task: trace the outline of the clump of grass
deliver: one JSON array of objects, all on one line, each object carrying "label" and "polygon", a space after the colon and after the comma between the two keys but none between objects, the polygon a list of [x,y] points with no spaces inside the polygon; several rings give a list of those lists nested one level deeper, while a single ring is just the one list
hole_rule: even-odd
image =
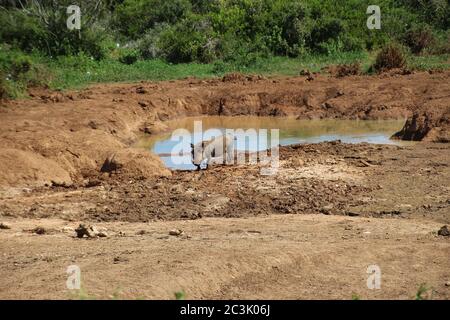
[{"label": "clump of grass", "polygon": [[360,296],[358,294],[354,293],[352,295],[352,300],[361,300]]},{"label": "clump of grass", "polygon": [[389,44],[383,48],[378,54],[376,58],[375,64],[373,66],[374,69],[379,72],[387,71],[393,69],[400,69],[406,67],[406,57],[401,47],[397,45],[393,44]]},{"label": "clump of grass", "polygon": [[425,300],[428,298],[423,296],[433,288],[428,287],[425,283],[422,283],[419,287],[417,291],[415,296],[415,300]]},{"label": "clump of grass", "polygon": [[175,292],[175,299],[178,300],[184,300],[186,299],[186,295],[184,291],[185,290],[180,290],[182,291]]}]

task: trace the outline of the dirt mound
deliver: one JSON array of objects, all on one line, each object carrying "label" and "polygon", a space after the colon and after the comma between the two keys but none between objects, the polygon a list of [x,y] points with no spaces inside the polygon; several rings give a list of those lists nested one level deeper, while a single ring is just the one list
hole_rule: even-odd
[{"label": "dirt mound", "polygon": [[171,176],[171,171],[165,168],[159,157],[145,150],[141,150],[126,148],[128,149],[123,149],[116,152],[107,157],[100,170],[101,172],[124,175],[139,178],[146,178],[154,176]]},{"label": "dirt mound", "polygon": [[27,151],[6,148],[1,150],[0,157],[0,185],[12,186],[25,184],[26,185],[38,186],[47,185],[61,185],[68,186],[72,185],[72,180],[68,172],[61,167],[56,161],[43,157],[42,155]]},{"label": "dirt mound", "polygon": [[247,81],[252,82],[260,80],[265,80],[265,78],[263,76],[259,75],[244,75],[240,73],[231,73],[224,75],[222,78],[222,82],[232,82],[230,83],[237,82],[245,82]]},{"label": "dirt mound", "polygon": [[338,78],[340,78],[353,75],[360,75],[361,73],[361,65],[358,63],[353,63],[351,64],[345,64],[337,65],[333,70],[332,68],[332,73]]},{"label": "dirt mound", "polygon": [[416,112],[407,120],[402,130],[393,135],[393,138],[404,140],[438,142],[450,142],[450,106],[443,114],[435,111]]},{"label": "dirt mound", "polygon": [[246,81],[246,76],[240,73],[229,73],[231,74],[227,74],[222,77],[222,81],[225,82],[231,82]]}]

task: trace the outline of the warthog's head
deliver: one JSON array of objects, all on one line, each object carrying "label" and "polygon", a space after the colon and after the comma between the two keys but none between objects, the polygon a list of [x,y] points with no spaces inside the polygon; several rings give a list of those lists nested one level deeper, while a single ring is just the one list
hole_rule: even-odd
[{"label": "warthog's head", "polygon": [[191,143],[191,148],[192,162],[199,170],[201,164],[205,158],[204,151],[205,143],[204,141],[195,145]]}]

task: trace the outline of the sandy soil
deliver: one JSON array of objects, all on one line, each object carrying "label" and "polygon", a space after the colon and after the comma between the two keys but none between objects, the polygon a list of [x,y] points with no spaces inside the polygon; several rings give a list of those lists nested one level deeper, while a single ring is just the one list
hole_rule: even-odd
[{"label": "sandy soil", "polygon": [[[450,237],[436,234],[442,226],[450,223],[450,146],[448,142],[450,99],[449,72],[404,75],[391,74],[374,77],[351,77],[340,79],[324,76],[270,79],[237,76],[208,80],[188,79],[176,82],[98,85],[82,91],[59,93],[34,90],[32,99],[4,103],[0,110],[0,222],[9,225],[11,229],[0,229],[0,298],[54,299],[79,298],[84,295],[66,290],[66,268],[72,264],[80,265],[84,290],[91,298],[173,298],[176,291],[184,290],[188,298],[326,298],[351,299],[353,293],[367,299],[390,298],[413,298],[422,282],[432,288],[425,293],[429,298],[450,299]],[[201,172],[169,172],[156,156],[130,147],[142,133],[155,134],[166,129],[164,121],[178,117],[198,114],[296,116],[303,118],[337,118],[386,119],[410,117],[404,129],[397,136],[404,139],[422,139],[420,143],[405,147],[334,142],[283,147],[280,151],[280,168],[275,176],[261,176],[258,166],[216,166]],[[81,223],[107,229],[108,238],[77,239],[73,230]],[[368,265],[379,265],[382,273],[381,290],[369,290],[366,285]],[[183,235],[168,235],[171,229],[182,229]],[[32,230],[42,227],[40,234]]]},{"label": "sandy soil", "polygon": [[[2,258],[0,262],[0,298],[53,299],[79,298],[86,296],[109,299],[114,297],[134,299],[147,298],[173,299],[175,292],[184,290],[188,299],[200,298],[309,299],[331,298],[336,299],[351,299],[354,293],[365,299],[412,299],[423,282],[434,289],[423,296],[438,299],[450,299],[450,290],[445,284],[449,279],[449,241],[434,234],[440,224],[424,220],[363,218],[313,215],[273,215],[268,217],[246,218],[206,218],[201,220],[143,223],[102,223],[97,226],[109,228],[109,238],[77,239],[59,230],[67,226],[75,227],[76,223],[50,219],[37,222],[29,219],[15,221],[13,229],[1,232]],[[66,289],[67,267],[74,264],[80,267],[84,296]],[[381,289],[367,289],[367,266],[375,264],[381,268]],[[22,231],[34,228],[37,223],[51,230],[49,235],[38,235]],[[176,227],[185,231],[183,236],[170,236],[168,231]]]}]

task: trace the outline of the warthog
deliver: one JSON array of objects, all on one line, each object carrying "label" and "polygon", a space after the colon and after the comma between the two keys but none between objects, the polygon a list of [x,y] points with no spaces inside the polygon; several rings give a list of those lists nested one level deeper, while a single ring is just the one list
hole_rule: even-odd
[{"label": "warthog", "polygon": [[206,163],[206,170],[212,159],[216,163],[231,163],[233,159],[234,153],[234,147],[233,142],[235,138],[229,135],[223,136],[215,137],[211,140],[207,141],[203,141],[195,145],[191,143],[192,163],[197,166],[197,170],[200,170],[203,163]]}]

